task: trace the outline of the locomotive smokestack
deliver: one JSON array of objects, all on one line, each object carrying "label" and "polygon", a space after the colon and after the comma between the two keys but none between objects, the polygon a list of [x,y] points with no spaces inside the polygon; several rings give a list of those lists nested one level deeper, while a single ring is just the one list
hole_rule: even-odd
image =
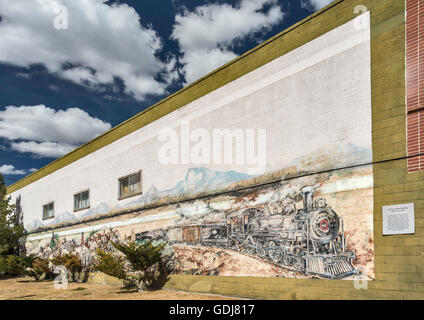
[{"label": "locomotive smokestack", "polygon": [[313,202],[313,197],[314,189],[312,186],[309,186],[302,188],[301,191],[303,195],[303,202],[304,212],[308,212],[312,210]]}]

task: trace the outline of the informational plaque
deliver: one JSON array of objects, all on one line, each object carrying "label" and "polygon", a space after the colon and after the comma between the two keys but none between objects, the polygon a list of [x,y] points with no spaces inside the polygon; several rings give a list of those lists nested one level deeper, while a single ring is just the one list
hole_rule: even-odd
[{"label": "informational plaque", "polygon": [[383,206],[383,235],[411,234],[415,233],[414,218],[414,203],[409,203],[407,204],[393,205],[387,206]]}]

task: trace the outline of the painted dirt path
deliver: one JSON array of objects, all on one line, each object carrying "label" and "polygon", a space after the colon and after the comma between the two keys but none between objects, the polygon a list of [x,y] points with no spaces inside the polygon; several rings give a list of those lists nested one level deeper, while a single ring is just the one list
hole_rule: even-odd
[{"label": "painted dirt path", "polygon": [[273,277],[298,278],[316,278],[316,276],[305,275],[276,265],[252,256],[235,251],[219,248],[204,247],[200,246],[180,245],[174,245],[175,253],[178,259],[178,263],[175,267],[177,273],[185,274],[206,275],[233,276]]}]

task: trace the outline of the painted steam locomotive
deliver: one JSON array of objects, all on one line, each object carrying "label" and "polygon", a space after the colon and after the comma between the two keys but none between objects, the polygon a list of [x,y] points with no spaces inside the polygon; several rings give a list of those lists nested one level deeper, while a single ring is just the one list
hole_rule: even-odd
[{"label": "painted steam locomotive", "polygon": [[228,213],[225,220],[217,223],[193,224],[187,224],[166,229],[146,232],[137,235],[137,240],[150,239],[162,239],[172,243],[182,243],[225,248],[240,251],[246,254],[253,255],[292,270],[334,279],[342,278],[354,274],[358,274],[358,270],[352,265],[352,261],[355,257],[355,251],[346,251],[346,240],[344,235],[343,220],[327,204],[324,198],[313,199],[313,187],[304,187],[301,191],[303,198],[303,208],[297,210],[293,200],[285,203],[281,212],[269,213],[254,207]]}]

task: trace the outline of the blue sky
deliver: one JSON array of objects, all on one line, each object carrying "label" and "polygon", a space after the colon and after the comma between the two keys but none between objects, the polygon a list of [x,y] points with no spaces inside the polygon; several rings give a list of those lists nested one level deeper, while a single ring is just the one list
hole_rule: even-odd
[{"label": "blue sky", "polygon": [[0,0],[0,172],[4,175],[7,184],[11,184],[104,132],[243,53],[328,4],[333,0],[243,0],[237,1],[171,0],[116,1],[92,0]]}]

